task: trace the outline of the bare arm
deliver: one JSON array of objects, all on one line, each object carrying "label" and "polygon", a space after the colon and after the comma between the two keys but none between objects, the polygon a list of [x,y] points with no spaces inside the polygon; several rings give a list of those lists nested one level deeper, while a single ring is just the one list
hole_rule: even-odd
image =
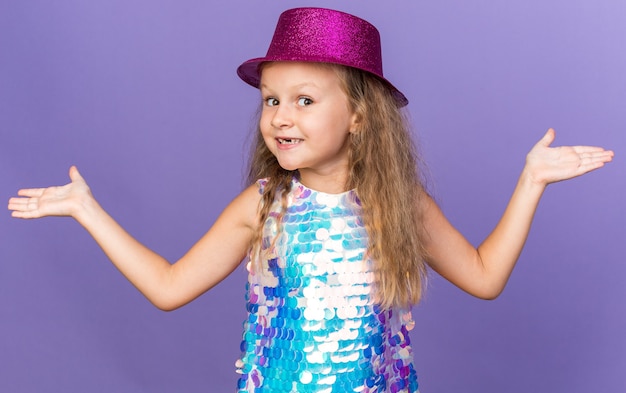
[{"label": "bare arm", "polygon": [[140,243],[125,231],[97,202],[92,196],[88,186],[74,166],[70,170],[71,183],[61,187],[19,190],[18,197],[10,198],[8,207],[14,217],[27,219],[48,216],[72,216],[89,232],[118,269],[157,307],[164,310],[173,310],[187,303],[217,284],[233,271],[244,257],[252,237],[256,219],[256,209],[259,199],[256,187],[252,185],[231,202],[218,218],[210,230],[176,263],[172,264]]},{"label": "bare arm", "polygon": [[475,296],[486,299],[492,299],[498,296],[504,288],[526,241],[537,206],[546,186],[551,183],[572,178],[602,167],[607,162],[612,161],[613,153],[597,147],[579,146],[550,148],[555,136],[554,132],[551,128],[528,154],[526,164],[504,214],[494,229],[477,249],[472,245],[450,224],[434,201],[428,197],[423,202],[425,225],[429,234],[427,241],[428,263],[433,269],[463,290]]}]

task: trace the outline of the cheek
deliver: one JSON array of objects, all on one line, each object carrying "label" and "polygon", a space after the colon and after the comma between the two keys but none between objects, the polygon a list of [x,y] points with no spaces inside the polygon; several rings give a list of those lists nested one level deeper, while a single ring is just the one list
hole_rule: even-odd
[{"label": "cheek", "polygon": [[262,114],[259,120],[259,128],[263,137],[264,137],[269,134],[270,130],[270,122],[269,117],[263,114]]},{"label": "cheek", "polygon": [[273,152],[274,148],[275,148],[274,141],[274,137],[272,133],[271,132],[271,128],[267,126],[267,123],[263,123],[263,121],[261,121],[259,125],[260,133],[263,140],[265,144],[268,149]]}]

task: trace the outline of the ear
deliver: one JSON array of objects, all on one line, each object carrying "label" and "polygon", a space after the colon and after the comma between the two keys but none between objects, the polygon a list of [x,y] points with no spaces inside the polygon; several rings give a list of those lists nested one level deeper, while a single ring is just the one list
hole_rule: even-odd
[{"label": "ear", "polygon": [[361,117],[358,113],[354,112],[353,113],[351,117],[350,124],[349,133],[354,134],[358,133],[359,131],[360,126],[361,122]]}]

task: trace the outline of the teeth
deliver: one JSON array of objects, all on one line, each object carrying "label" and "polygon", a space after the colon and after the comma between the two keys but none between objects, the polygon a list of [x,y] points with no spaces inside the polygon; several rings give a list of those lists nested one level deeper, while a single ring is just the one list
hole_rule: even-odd
[{"label": "teeth", "polygon": [[278,138],[279,143],[284,144],[296,144],[300,142],[300,140],[298,139],[284,139]]}]

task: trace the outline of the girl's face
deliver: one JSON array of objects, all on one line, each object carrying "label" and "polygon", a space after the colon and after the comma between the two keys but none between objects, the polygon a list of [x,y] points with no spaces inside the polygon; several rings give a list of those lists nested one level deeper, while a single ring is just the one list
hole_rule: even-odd
[{"label": "girl's face", "polygon": [[260,129],[267,146],[276,157],[282,168],[289,170],[299,170],[302,182],[312,187],[327,178],[341,181],[348,175],[348,165],[349,133],[354,129],[356,116],[351,109],[336,72],[331,66],[313,63],[275,62],[265,64],[262,70],[260,88],[263,101],[263,107],[260,122]]}]

